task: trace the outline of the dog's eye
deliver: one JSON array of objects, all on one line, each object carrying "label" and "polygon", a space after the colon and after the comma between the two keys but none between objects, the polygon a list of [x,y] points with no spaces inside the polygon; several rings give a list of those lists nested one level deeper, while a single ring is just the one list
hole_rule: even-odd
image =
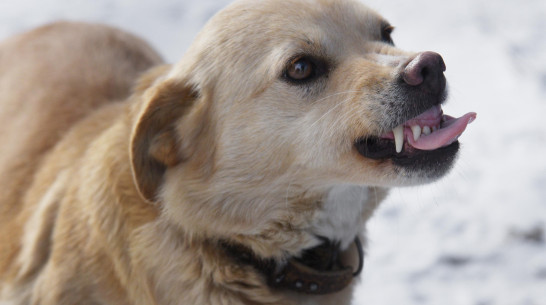
[{"label": "dog's eye", "polygon": [[293,85],[304,85],[319,79],[324,76],[327,75],[330,70],[327,61],[324,59],[310,55],[299,55],[292,58],[287,64],[285,69],[283,70],[282,79],[287,82]]},{"label": "dog's eye", "polygon": [[291,80],[296,81],[303,81],[313,77],[315,74],[315,66],[312,60],[303,56],[302,58],[298,58],[291,63],[288,68],[286,72],[286,76]]},{"label": "dog's eye", "polygon": [[393,45],[394,43],[391,37],[391,35],[394,29],[394,27],[389,25],[387,25],[382,28],[381,39],[384,42]]}]

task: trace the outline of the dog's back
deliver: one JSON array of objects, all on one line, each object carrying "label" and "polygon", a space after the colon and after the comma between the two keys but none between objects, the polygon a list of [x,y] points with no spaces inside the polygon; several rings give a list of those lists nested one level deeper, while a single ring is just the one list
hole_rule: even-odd
[{"label": "dog's back", "polygon": [[0,279],[0,283],[15,275],[9,272],[20,249],[22,229],[20,219],[37,208],[27,192],[36,182],[36,174],[45,162],[48,151],[52,150],[74,124],[106,104],[126,99],[137,77],[152,66],[161,62],[160,57],[143,41],[126,33],[101,25],[92,25],[80,23],[62,22],[46,26],[10,39],[0,44],[0,158]]}]

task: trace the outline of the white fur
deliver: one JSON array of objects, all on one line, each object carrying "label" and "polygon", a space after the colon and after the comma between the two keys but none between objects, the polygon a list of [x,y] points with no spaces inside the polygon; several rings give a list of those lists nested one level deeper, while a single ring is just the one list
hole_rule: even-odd
[{"label": "white fur", "polygon": [[376,54],[367,55],[372,59],[378,64],[388,67],[402,67],[402,65],[408,61],[408,56],[398,55]]},{"label": "white fur", "polygon": [[362,229],[364,220],[362,216],[369,197],[369,191],[367,187],[354,185],[340,185],[332,188],[329,192],[321,210],[317,213],[313,227],[312,232],[317,235],[329,238],[330,240],[341,241],[341,249],[346,249],[354,240],[356,236]]}]

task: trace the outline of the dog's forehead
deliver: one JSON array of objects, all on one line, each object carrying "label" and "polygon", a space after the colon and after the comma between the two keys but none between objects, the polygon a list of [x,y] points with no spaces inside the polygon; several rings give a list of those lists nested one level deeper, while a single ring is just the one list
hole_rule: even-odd
[{"label": "dog's forehead", "polygon": [[[240,0],[227,7],[216,19],[218,26],[225,27],[227,17],[245,28],[252,27],[261,30],[263,35],[276,33],[297,38],[299,34],[310,35],[319,32],[323,35],[330,34],[334,36],[349,36],[353,35],[356,37],[344,37],[358,39],[374,38],[372,36],[379,35],[377,29],[387,23],[381,16],[360,2],[353,0]],[[231,28],[237,32],[237,27]]]},{"label": "dog's forehead", "polygon": [[[310,54],[336,60],[349,54],[364,52],[368,42],[381,40],[381,28],[387,23],[381,16],[356,0],[240,0],[233,3],[213,17],[200,33],[184,57],[171,72],[170,77],[175,78],[179,75],[190,75],[193,83],[227,92],[251,92],[265,87],[277,77],[289,59],[300,54]],[[235,88],[233,80],[236,75],[241,88]],[[217,84],[226,84],[224,87]]]}]

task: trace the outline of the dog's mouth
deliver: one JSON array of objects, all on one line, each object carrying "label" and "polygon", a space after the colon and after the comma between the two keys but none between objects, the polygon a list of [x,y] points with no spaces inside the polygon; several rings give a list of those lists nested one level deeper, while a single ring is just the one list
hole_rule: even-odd
[{"label": "dog's mouth", "polygon": [[377,137],[364,137],[357,140],[355,146],[359,153],[366,158],[375,159],[391,159],[398,165],[410,165],[410,160],[417,161],[423,158],[450,156],[454,155],[458,149],[458,139],[462,134],[470,123],[476,119],[476,113],[468,113],[459,118],[455,118],[444,114],[440,106],[434,106],[420,115],[407,121],[396,127],[391,131]]}]

